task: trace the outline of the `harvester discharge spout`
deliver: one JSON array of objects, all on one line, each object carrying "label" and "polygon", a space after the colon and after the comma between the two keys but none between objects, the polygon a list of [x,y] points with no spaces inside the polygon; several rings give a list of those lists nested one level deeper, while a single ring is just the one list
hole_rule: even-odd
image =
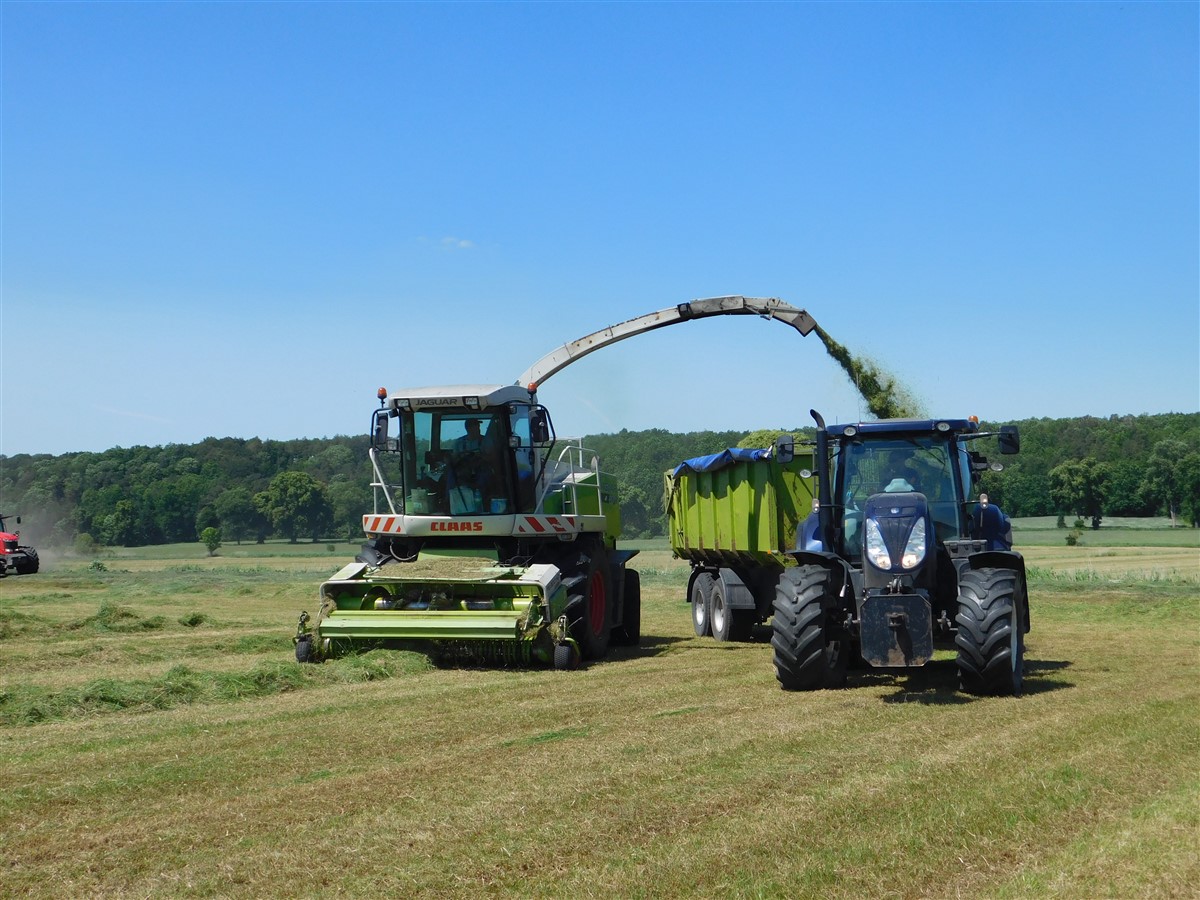
[{"label": "harvester discharge spout", "polygon": [[627,338],[653,330],[686,321],[722,315],[754,315],[777,320],[796,329],[802,336],[806,336],[816,328],[816,322],[805,310],[797,308],[775,298],[751,298],[738,295],[695,300],[637,317],[590,334],[563,345],[540,359],[522,374],[516,383],[534,392],[549,378],[573,362],[601,348]]}]

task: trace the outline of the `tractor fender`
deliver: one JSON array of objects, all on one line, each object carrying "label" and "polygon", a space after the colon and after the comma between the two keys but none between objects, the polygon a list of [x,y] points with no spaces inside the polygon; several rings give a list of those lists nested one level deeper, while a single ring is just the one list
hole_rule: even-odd
[{"label": "tractor fender", "polygon": [[795,550],[788,554],[800,565],[818,565],[830,570],[833,575],[832,587],[843,600],[846,609],[853,609],[855,589],[854,571],[847,561],[835,554],[827,551],[809,550]]},{"label": "tractor fender", "polygon": [[1029,610],[1026,570],[1023,557],[1019,552],[1008,550],[990,550],[971,554],[968,559],[970,569],[993,568],[1011,569],[1017,573],[1019,581],[1020,590],[1025,599],[1024,607],[1025,617],[1023,628],[1025,633],[1029,633],[1031,614]]}]

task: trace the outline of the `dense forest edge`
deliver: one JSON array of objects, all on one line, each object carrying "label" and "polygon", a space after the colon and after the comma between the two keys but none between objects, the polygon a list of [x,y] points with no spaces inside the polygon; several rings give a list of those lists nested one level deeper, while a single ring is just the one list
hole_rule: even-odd
[{"label": "dense forest edge", "polygon": [[[362,536],[361,516],[373,508],[367,435],[284,441],[212,437],[195,444],[116,448],[101,452],[0,456],[0,514],[21,517],[21,542],[32,546],[70,548],[84,553],[105,546],[138,546],[196,541],[335,540],[358,541]],[[1088,527],[1101,527],[1104,517],[1170,517],[1174,525],[1200,526],[1200,412],[982,423],[986,431],[1007,423],[1019,426],[1022,444],[1019,456],[1000,457],[986,438],[978,448],[1005,468],[985,475],[982,488],[1013,517],[1049,516],[1074,517]],[[598,452],[605,469],[618,478],[626,539],[664,536],[663,473],[683,460],[734,446],[766,447],[778,433],[791,433],[800,441],[813,439],[812,428],[674,433],[659,429],[584,436],[582,444]]]}]

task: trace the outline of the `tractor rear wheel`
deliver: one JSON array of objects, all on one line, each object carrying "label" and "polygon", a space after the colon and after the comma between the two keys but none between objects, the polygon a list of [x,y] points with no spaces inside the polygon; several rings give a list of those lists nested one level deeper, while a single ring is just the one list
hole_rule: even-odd
[{"label": "tractor rear wheel", "polygon": [[832,634],[826,613],[835,609],[836,597],[833,588],[831,572],[820,566],[809,565],[786,569],[779,578],[773,608],[773,656],[777,679],[784,690],[810,690],[840,687],[845,684],[849,645],[841,636]]},{"label": "tractor rear wheel", "polygon": [[39,572],[40,562],[36,549],[30,547],[21,547],[27,557],[26,562],[22,565],[17,567],[18,574],[33,574]]},{"label": "tractor rear wheel", "polygon": [[585,576],[581,586],[582,594],[582,616],[573,626],[574,637],[580,648],[583,658],[587,660],[603,658],[607,653],[610,641],[610,618],[609,609],[611,595],[607,560],[602,546],[597,545],[591,552],[584,568]]},{"label": "tractor rear wheel", "polygon": [[696,636],[703,637],[710,633],[711,601],[711,594],[714,583],[714,577],[709,572],[702,572],[693,578],[690,596],[693,623]]},{"label": "tractor rear wheel", "polygon": [[959,582],[956,643],[960,688],[969,693],[1015,695],[1020,694],[1023,683],[1024,647],[1024,605],[1018,572],[1010,569],[985,567],[964,572]]}]

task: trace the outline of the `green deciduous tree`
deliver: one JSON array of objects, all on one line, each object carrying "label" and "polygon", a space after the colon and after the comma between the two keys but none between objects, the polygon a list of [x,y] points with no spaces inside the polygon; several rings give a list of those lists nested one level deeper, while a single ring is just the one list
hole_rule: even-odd
[{"label": "green deciduous tree", "polygon": [[281,473],[273,478],[267,490],[255,496],[255,504],[259,511],[269,519],[277,532],[288,538],[289,542],[295,543],[301,533],[307,535],[315,541],[319,540],[321,533],[332,527],[333,511],[326,487],[307,473],[292,471]]},{"label": "green deciduous tree", "polygon": [[233,539],[237,543],[266,531],[267,521],[255,505],[254,498],[248,489],[239,486],[230,488],[219,494],[213,504],[223,534]]},{"label": "green deciduous tree", "polygon": [[206,546],[209,556],[214,556],[221,545],[221,532],[219,528],[209,526],[203,529],[200,535],[200,541]]},{"label": "green deciduous tree", "polygon": [[1178,514],[1185,503],[1195,504],[1195,489],[1189,490],[1189,468],[1195,464],[1188,461],[1189,455],[1197,455],[1184,441],[1171,439],[1160,441],[1153,446],[1147,461],[1143,483],[1145,492],[1165,507],[1171,519],[1172,527],[1176,526]]},{"label": "green deciduous tree", "polygon": [[1049,474],[1051,496],[1060,511],[1073,513],[1082,518],[1091,517],[1093,529],[1098,529],[1104,512],[1105,492],[1109,469],[1107,464],[1099,463],[1091,457],[1080,460],[1070,460],[1055,467]]}]

